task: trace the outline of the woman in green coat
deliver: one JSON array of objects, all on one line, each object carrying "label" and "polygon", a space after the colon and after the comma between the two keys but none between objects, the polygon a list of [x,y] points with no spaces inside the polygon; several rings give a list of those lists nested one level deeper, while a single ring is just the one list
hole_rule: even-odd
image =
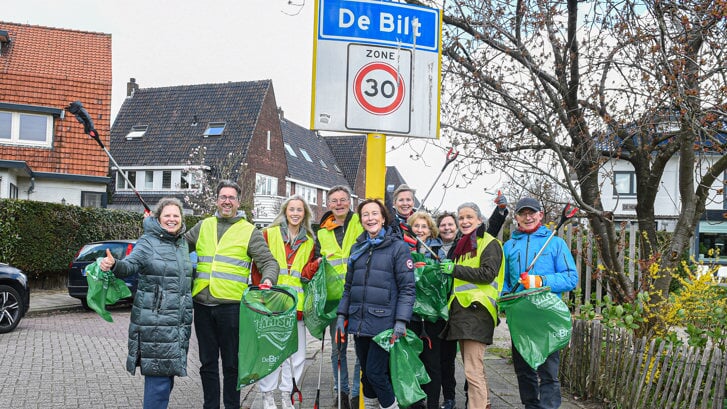
[{"label": "woman in green coat", "polygon": [[134,298],[129,327],[127,370],[134,375],[137,366],[141,368],[141,374],[145,376],[143,408],[167,408],[175,376],[186,376],[187,355],[191,330],[193,309],[191,293],[192,269],[187,242],[182,235],[186,229],[182,218],[183,210],[182,204],[177,198],[162,198],[153,215],[143,221],[144,232],[131,253],[122,260],[115,260],[109,251],[99,266],[105,271],[111,271],[120,278],[139,272],[138,288]]}]

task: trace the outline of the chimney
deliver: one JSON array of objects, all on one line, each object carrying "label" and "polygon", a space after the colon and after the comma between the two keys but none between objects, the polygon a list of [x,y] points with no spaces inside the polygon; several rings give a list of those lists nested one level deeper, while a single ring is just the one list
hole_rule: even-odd
[{"label": "chimney", "polygon": [[130,78],[130,82],[127,82],[127,97],[133,97],[133,95],[139,88],[138,84],[136,82],[135,78]]},{"label": "chimney", "polygon": [[279,115],[279,119],[282,120],[284,119],[284,112],[282,108],[283,107],[278,107],[277,110]]},{"label": "chimney", "polygon": [[8,31],[4,30],[0,30],[0,56],[5,51],[5,47],[10,45],[11,40]]}]

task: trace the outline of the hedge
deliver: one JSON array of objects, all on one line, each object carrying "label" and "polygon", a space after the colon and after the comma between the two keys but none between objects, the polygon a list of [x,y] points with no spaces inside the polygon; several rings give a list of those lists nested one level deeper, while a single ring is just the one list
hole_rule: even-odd
[{"label": "hedge", "polygon": [[[24,200],[0,199],[0,262],[9,264],[22,270],[28,275],[32,286],[45,288],[65,286],[68,266],[83,245],[92,241],[119,239],[137,239],[142,233],[142,225],[143,215],[137,212],[96,208],[84,208],[76,206]],[[202,218],[198,216],[185,216],[185,224],[189,228]]]}]

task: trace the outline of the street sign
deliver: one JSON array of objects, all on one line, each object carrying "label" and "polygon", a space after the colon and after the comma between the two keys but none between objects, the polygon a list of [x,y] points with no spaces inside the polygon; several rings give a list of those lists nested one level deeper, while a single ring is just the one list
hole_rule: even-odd
[{"label": "street sign", "polygon": [[441,78],[441,17],[440,10],[407,4],[372,0],[318,0],[317,4],[311,129],[334,131],[378,133],[415,137],[438,138]]}]

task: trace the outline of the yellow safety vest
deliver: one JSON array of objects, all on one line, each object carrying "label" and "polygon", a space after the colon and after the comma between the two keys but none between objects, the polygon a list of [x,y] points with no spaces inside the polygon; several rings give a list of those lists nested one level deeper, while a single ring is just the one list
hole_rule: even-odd
[{"label": "yellow safety vest", "polygon": [[228,228],[218,242],[217,237],[217,217],[209,217],[202,222],[196,247],[198,257],[197,272],[193,283],[192,296],[198,294],[202,289],[209,287],[210,294],[216,298],[221,299],[241,301],[243,292],[249,284],[250,278],[251,259],[248,254],[247,250],[250,238],[255,227],[243,218]]},{"label": "yellow safety vest", "polygon": [[288,267],[285,246],[286,244],[283,239],[280,226],[274,226],[267,229],[267,242],[273,256],[279,265],[279,271],[277,284],[287,286],[294,291],[297,297],[297,310],[302,312],[304,303],[303,290],[301,279],[302,270],[308,262],[314,246],[313,238],[309,235],[307,240],[300,245],[296,251],[294,257],[292,264]]},{"label": "yellow safety vest", "polygon": [[[456,298],[461,305],[466,308],[470,306],[473,302],[478,302],[485,306],[493,318],[493,322],[497,323],[497,305],[496,301],[504,283],[505,260],[504,251],[497,277],[489,284],[478,284],[463,280],[454,278],[453,283],[453,291],[447,306],[451,306],[452,301]],[[497,242],[502,253],[502,244],[495,238],[486,232],[483,238],[478,238],[477,245],[477,253],[475,257],[467,256],[459,259],[455,264],[475,268],[480,268],[480,258],[482,253],[489,243],[493,240]]]},{"label": "yellow safety vest", "polygon": [[334,268],[338,274],[339,280],[345,280],[347,269],[348,258],[352,247],[355,243],[357,238],[362,234],[364,230],[359,220],[358,215],[354,213],[349,221],[342,245],[338,244],[334,230],[328,230],[324,228],[318,230],[317,234],[319,239],[321,255],[326,256],[327,260]]}]

